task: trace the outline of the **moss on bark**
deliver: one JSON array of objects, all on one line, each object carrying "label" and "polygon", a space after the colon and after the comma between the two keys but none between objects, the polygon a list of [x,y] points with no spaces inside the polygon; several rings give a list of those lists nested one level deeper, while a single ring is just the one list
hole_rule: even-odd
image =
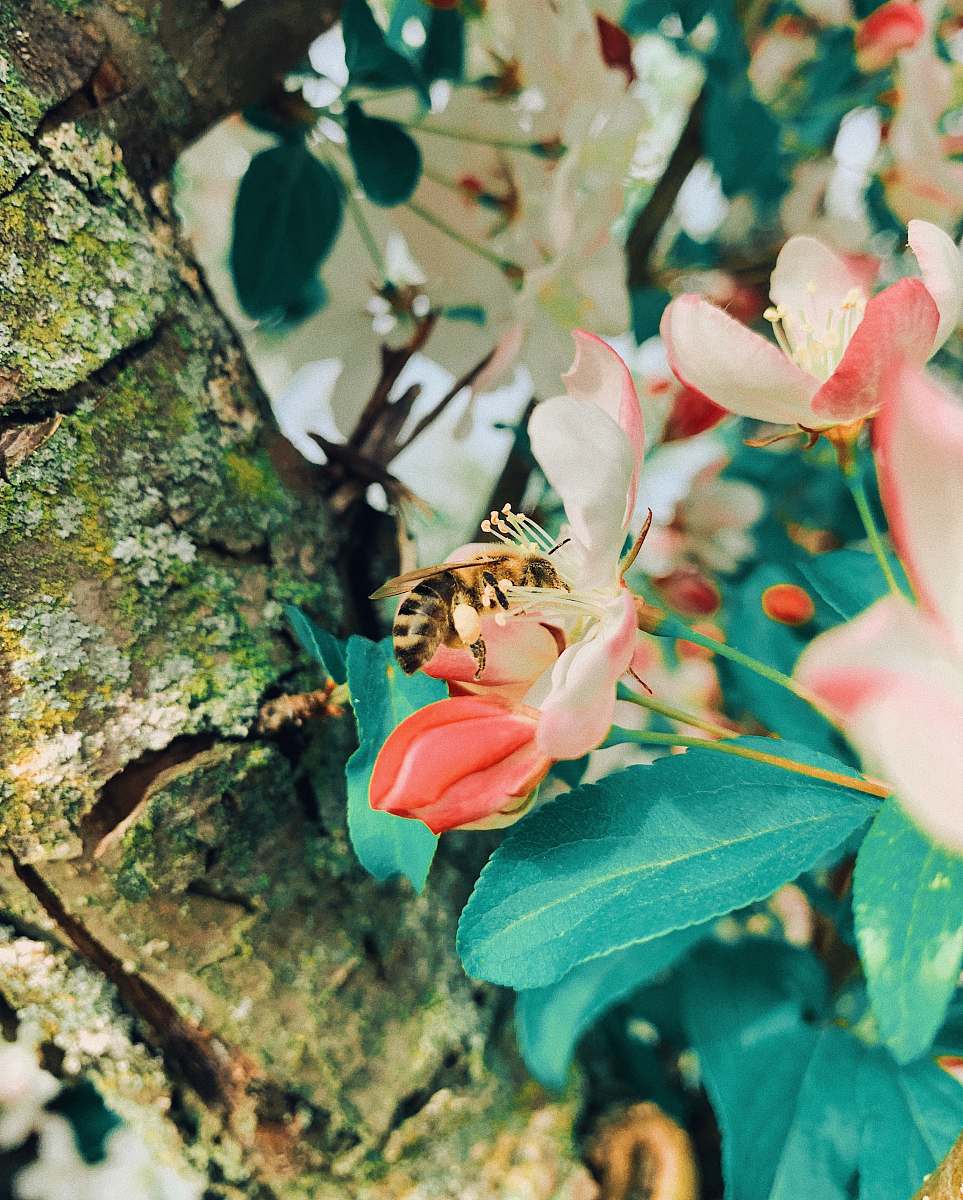
[{"label": "moss on bark", "polygon": [[[181,1155],[207,1178],[210,1196],[260,1198],[387,1197],[573,1200],[591,1186],[568,1149],[570,1111],[514,1078],[511,1055],[492,1045],[496,997],[466,980],[453,952],[454,916],[466,885],[451,857],[442,853],[424,897],[399,884],[379,887],[361,873],[346,841],[342,767],[353,734],[343,721],[269,742],[254,732],[259,703],[282,688],[316,685],[284,628],[281,604],[297,602],[330,628],[341,622],[342,600],[334,564],[337,542],[313,475],[274,434],[253,376],[174,235],[161,187],[148,196],[129,178],[117,146],[93,126],[43,118],[83,82],[105,50],[63,3],[47,22],[39,0],[21,6],[0,2],[0,435],[61,415],[0,481],[0,754],[0,912],[24,937],[0,931],[0,994],[19,1020],[31,1019],[164,1154]],[[31,73],[14,24],[29,9],[38,60],[55,57],[60,67]]]}]

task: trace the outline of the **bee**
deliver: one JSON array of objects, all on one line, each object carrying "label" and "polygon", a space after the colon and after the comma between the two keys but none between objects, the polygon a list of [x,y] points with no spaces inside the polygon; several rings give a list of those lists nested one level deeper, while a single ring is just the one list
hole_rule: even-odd
[{"label": "bee", "polygon": [[467,647],[475,661],[475,680],[481,676],[486,664],[486,647],[481,632],[481,616],[509,609],[509,598],[514,588],[546,588],[568,591],[568,587],[546,555],[508,546],[493,546],[491,553],[482,553],[464,562],[448,562],[420,568],[391,580],[374,593],[370,599],[381,599],[404,594],[393,624],[392,634],[396,659],[406,674],[412,674],[427,664],[440,646]]}]

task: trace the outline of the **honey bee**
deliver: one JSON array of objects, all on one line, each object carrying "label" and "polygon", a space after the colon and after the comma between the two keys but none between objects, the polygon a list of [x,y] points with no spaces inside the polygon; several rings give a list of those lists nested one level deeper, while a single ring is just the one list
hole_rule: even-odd
[{"label": "honey bee", "polygon": [[405,594],[393,622],[392,635],[396,659],[406,674],[412,674],[428,662],[440,646],[467,647],[475,661],[474,679],[478,679],[486,666],[486,647],[481,632],[481,616],[509,609],[509,598],[514,588],[547,588],[565,591],[570,590],[547,556],[511,546],[493,546],[491,553],[483,553],[461,563],[443,563],[418,569],[391,580],[372,594],[372,600]]}]

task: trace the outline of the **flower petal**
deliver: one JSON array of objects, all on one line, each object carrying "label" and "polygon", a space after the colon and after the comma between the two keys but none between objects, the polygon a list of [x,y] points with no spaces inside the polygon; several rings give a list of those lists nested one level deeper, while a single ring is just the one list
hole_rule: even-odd
[{"label": "flower petal", "polygon": [[842,305],[851,292],[856,291],[864,297],[863,276],[852,269],[846,260],[817,239],[809,236],[795,236],[786,241],[779,254],[771,277],[770,295],[774,303],[785,310],[783,322],[789,332],[792,345],[806,341],[806,333],[801,324],[805,320],[812,329],[824,330],[837,319]]},{"label": "flower petal", "polygon": [[500,626],[492,616],[482,620],[482,634],[486,647],[486,665],[479,680],[475,680],[475,659],[467,648],[440,647],[423,669],[426,674],[451,682],[471,684],[483,689],[496,688],[503,693],[506,688],[521,688],[519,699],[536,678],[553,665],[559,655],[559,644],[554,633],[536,619],[514,616]]},{"label": "flower petal", "polygon": [[626,501],[638,468],[630,442],[618,424],[599,406],[560,396],[544,401],[537,406],[529,421],[528,431],[533,453],[549,482],[561,498],[572,532],[585,551],[581,569],[591,586],[604,587],[607,577],[615,578],[626,527]]},{"label": "flower petal", "polygon": [[939,325],[931,352],[935,353],[946,341],[960,322],[963,305],[963,256],[952,238],[941,229],[926,221],[915,219],[908,222],[908,239],[910,247],[919,264],[924,283],[939,311]]},{"label": "flower petal", "polygon": [[796,678],[823,700],[828,710],[842,722],[848,737],[863,755],[867,768],[884,776],[910,815],[932,836],[958,850],[963,848],[963,672],[937,626],[902,599],[888,596],[853,621],[817,638],[805,651],[796,670]]},{"label": "flower petal", "polygon": [[884,382],[903,360],[922,365],[930,356],[940,319],[936,304],[920,279],[902,279],[872,298],[836,369],[813,398],[812,405],[818,424],[850,422],[873,414],[880,407]]},{"label": "flower petal", "polygon": [[812,424],[813,414],[809,403],[819,388],[819,381],[799,367],[772,343],[748,329],[696,294],[685,294],[670,302],[662,317],[661,333],[665,342],[670,366],[681,382],[731,412],[761,420],[785,424]]},{"label": "flower petal", "polygon": [[617,682],[628,669],[635,651],[637,632],[634,599],[626,589],[622,589],[618,597],[609,602],[604,618],[595,625],[591,633],[565,650],[552,670],[550,693],[540,706],[541,716],[538,729],[537,742],[542,752],[552,759],[576,759],[595,748],[604,740],[612,723]]},{"label": "flower petal", "polygon": [[921,371],[905,367],[888,382],[884,406],[874,429],[879,461],[881,490],[893,537],[925,607],[944,622],[959,647],[963,648],[963,508],[959,501],[963,480],[963,406]]},{"label": "flower petal", "polygon": [[423,821],[435,834],[479,821],[518,804],[547,772],[550,762],[535,743],[537,719],[497,696],[460,696],[431,704],[408,717],[390,735],[377,758],[371,780],[369,797],[372,808]]},{"label": "flower petal", "polygon": [[644,453],[645,436],[642,410],[630,371],[616,351],[596,335],[577,329],[572,333],[577,347],[572,367],[562,376],[568,395],[573,399],[594,403],[603,409],[619,426],[628,439],[636,464],[626,508],[626,520],[634,507],[639,471]]}]

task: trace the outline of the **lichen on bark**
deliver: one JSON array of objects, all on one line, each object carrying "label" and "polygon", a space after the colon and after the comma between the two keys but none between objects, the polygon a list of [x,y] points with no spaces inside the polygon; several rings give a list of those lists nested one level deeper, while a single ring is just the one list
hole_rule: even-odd
[{"label": "lichen on bark", "polygon": [[205,1177],[208,1196],[237,1200],[508,1198],[522,1178],[533,1200],[573,1200],[588,1178],[569,1147],[571,1101],[555,1104],[516,1075],[512,1053],[492,1039],[501,1002],[466,979],[453,951],[454,920],[467,883],[452,851],[440,854],[425,896],[398,882],[379,887],[364,875],[350,851],[345,824],[342,768],[353,741],[349,718],[265,739],[254,722],[264,698],[319,683],[286,631],[282,604],[296,602],[330,629],[342,625],[343,601],[336,564],[339,533],[326,512],[318,477],[275,433],[256,380],[174,231],[163,182],[146,192],[110,133],[111,109],[69,116],[75,95],[116,49],[149,64],[169,98],[154,116],[183,119],[187,92],[165,50],[154,45],[157,4],[0,2],[0,439],[22,433],[14,458],[0,458],[0,867],[0,996],[16,1020],[34,1019],[132,1124]]}]

